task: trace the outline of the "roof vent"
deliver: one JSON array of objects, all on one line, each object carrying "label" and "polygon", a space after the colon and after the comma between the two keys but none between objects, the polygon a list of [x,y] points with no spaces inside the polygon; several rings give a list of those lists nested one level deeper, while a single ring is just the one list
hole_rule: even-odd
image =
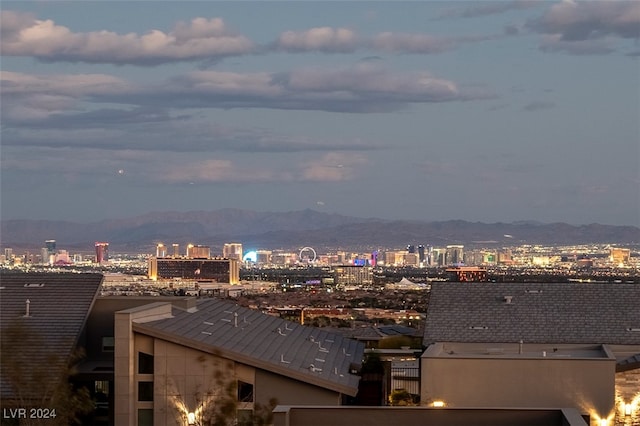
[{"label": "roof vent", "polygon": [[470,326],[469,329],[474,330],[486,330],[489,328],[486,326]]},{"label": "roof vent", "polygon": [[45,284],[43,283],[27,283],[23,285],[25,286],[23,287],[28,288],[40,288],[45,286]]},{"label": "roof vent", "polygon": [[505,295],[503,299],[506,304],[512,304],[512,302],[513,296],[509,295]]},{"label": "roof vent", "polygon": [[640,332],[640,327],[630,327],[626,329],[627,331],[634,332]]},{"label": "roof vent", "polygon": [[25,303],[26,303],[26,312],[24,316],[25,317],[30,317],[30,303],[31,303],[29,299],[27,299]]}]

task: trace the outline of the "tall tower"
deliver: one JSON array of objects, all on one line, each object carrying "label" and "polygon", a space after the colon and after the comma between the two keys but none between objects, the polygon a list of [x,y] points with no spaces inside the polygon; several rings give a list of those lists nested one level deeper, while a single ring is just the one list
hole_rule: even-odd
[{"label": "tall tower", "polygon": [[172,257],[177,258],[180,256],[179,248],[179,244],[175,243],[173,243],[172,246]]},{"label": "tall tower", "polygon": [[109,243],[105,242],[96,242],[95,245],[96,259],[96,263],[102,264],[103,263],[107,262],[109,257],[108,255],[108,251]]},{"label": "tall tower", "polygon": [[156,257],[161,258],[167,257],[167,250],[166,246],[162,243],[159,243],[156,248]]},{"label": "tall tower", "polygon": [[225,243],[223,247],[223,257],[229,259],[234,259],[242,261],[243,257],[243,247],[241,243]]},{"label": "tall tower", "polygon": [[49,255],[55,255],[56,251],[56,240],[46,240],[45,242],[45,246]]}]

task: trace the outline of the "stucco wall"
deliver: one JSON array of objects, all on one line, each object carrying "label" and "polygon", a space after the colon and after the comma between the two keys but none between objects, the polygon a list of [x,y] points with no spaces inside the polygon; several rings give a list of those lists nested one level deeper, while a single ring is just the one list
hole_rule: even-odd
[{"label": "stucco wall", "polygon": [[295,405],[340,405],[341,401],[341,395],[337,392],[329,390],[298,381],[279,375],[274,374],[264,370],[256,370],[256,402],[266,406],[271,398],[277,398],[278,404]]},{"label": "stucco wall", "polygon": [[421,400],[424,405],[436,400],[441,400],[451,407],[576,407],[582,414],[589,415],[594,419],[605,418],[614,412],[614,391],[615,359],[590,359],[518,358],[514,359],[500,358],[422,358]]}]

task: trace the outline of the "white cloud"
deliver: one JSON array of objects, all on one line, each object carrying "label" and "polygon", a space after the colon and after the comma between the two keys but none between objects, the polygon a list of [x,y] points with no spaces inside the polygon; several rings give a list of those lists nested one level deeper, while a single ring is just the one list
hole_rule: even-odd
[{"label": "white cloud", "polygon": [[592,54],[607,54],[615,51],[614,43],[615,39],[640,39],[640,1],[582,1],[564,0],[551,6],[541,17],[529,21],[526,27],[544,35],[539,46],[541,50],[549,52],[562,52],[579,55]]},{"label": "white cloud", "polygon": [[334,52],[343,53],[355,51],[358,46],[358,38],[353,30],[344,28],[319,27],[301,31],[287,31],[281,34],[275,44],[278,49],[292,52],[307,51]]},{"label": "white cloud", "polygon": [[76,62],[150,65],[178,61],[213,60],[229,56],[246,54],[254,50],[254,45],[247,37],[230,32],[221,18],[195,18],[189,23],[179,22],[171,32],[152,30],[144,34],[129,33],[119,34],[105,30],[80,33],[72,32],[69,28],[58,25],[53,20],[38,20],[27,14],[9,11],[2,11],[2,35],[1,50],[3,55],[12,56],[31,56],[44,61],[65,61]]}]

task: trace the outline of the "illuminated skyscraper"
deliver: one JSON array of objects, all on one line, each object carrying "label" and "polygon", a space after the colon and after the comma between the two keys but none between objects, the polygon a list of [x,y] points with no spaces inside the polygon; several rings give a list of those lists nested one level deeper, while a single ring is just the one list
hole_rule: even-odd
[{"label": "illuminated skyscraper", "polygon": [[458,265],[463,264],[464,260],[463,259],[463,251],[464,245],[448,245],[446,248],[446,265]]},{"label": "illuminated skyscraper", "polygon": [[174,257],[176,258],[180,256],[179,248],[179,244],[175,243],[173,243],[172,246],[172,257]]},{"label": "illuminated skyscraper", "polygon": [[241,261],[243,258],[243,247],[241,243],[226,243],[223,247],[223,258],[234,259]]},{"label": "illuminated skyscraper", "polygon": [[161,243],[159,243],[156,248],[156,257],[161,258],[167,257],[167,249],[165,245]]},{"label": "illuminated skyscraper", "polygon": [[108,251],[109,243],[105,242],[96,242],[95,245],[96,259],[96,263],[97,263],[101,264],[106,262],[109,260]]},{"label": "illuminated skyscraper", "polygon": [[419,245],[417,249],[418,250],[419,260],[420,263],[424,263],[426,259],[425,250],[425,246],[423,245]]},{"label": "illuminated skyscraper", "polygon": [[49,255],[55,255],[56,251],[56,240],[46,240],[45,242],[45,246]]},{"label": "illuminated skyscraper", "polygon": [[210,259],[210,246],[188,244],[187,249],[187,258],[196,259]]}]

